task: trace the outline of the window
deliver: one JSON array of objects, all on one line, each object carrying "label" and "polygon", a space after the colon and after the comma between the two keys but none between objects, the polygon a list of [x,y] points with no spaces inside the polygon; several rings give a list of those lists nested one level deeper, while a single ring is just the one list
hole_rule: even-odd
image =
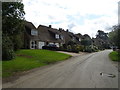
[{"label": "window", "polygon": [[30,48],[32,49],[36,49],[37,47],[37,41],[30,41]]},{"label": "window", "polygon": [[59,39],[59,34],[56,34],[55,37],[57,39]]},{"label": "window", "polygon": [[31,35],[38,35],[38,31],[34,29],[31,30]]}]

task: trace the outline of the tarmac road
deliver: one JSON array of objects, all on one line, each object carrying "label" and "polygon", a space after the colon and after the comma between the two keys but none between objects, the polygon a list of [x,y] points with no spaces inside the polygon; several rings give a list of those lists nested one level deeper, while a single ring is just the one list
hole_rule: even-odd
[{"label": "tarmac road", "polygon": [[68,60],[64,61],[54,64],[49,65],[44,67],[38,68],[35,70],[27,74],[12,82],[6,83],[3,84],[3,88],[41,88],[118,88],[118,70],[116,67],[109,58],[108,55],[111,51],[112,50],[107,50],[103,51],[94,53],[86,54],[81,54],[83,55],[73,57]]}]

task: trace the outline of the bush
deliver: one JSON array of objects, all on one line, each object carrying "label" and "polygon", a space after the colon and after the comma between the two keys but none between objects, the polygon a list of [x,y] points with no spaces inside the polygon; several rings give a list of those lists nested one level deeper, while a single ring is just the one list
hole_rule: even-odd
[{"label": "bush", "polygon": [[84,46],[82,45],[78,45],[77,44],[76,49],[80,51],[84,51]]},{"label": "bush", "polygon": [[16,51],[21,48],[23,47],[23,39],[21,34],[24,34],[22,33],[17,35],[12,36],[11,39],[13,43],[13,47],[15,48],[12,48]]},{"label": "bush", "polygon": [[111,60],[115,61],[119,61],[120,63],[120,54],[119,56],[120,53],[116,51],[112,51],[109,55],[109,56],[111,59]]},{"label": "bush", "polygon": [[64,45],[58,48],[60,49],[58,50],[63,51],[72,52],[79,53],[79,51],[84,51],[84,46],[82,45]]},{"label": "bush", "polygon": [[85,52],[87,52],[91,53],[92,52],[92,48],[90,46],[86,46],[85,48]]},{"label": "bush", "polygon": [[95,46],[89,45],[91,46],[86,46],[85,48],[85,52],[91,52],[89,53],[93,52],[97,52],[98,50],[99,49]]},{"label": "bush", "polygon": [[57,51],[58,49],[58,47],[48,46],[43,46],[42,49],[53,50]]},{"label": "bush", "polygon": [[15,54],[13,50],[13,46],[12,42],[8,36],[7,35],[3,35],[2,40],[2,60],[10,60],[14,58],[15,56]]}]

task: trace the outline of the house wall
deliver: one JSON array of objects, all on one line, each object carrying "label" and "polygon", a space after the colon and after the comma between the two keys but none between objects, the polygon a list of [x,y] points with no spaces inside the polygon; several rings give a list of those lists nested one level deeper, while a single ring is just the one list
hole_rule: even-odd
[{"label": "house wall", "polygon": [[38,44],[38,49],[42,49],[43,46],[45,46],[45,42],[39,41]]}]

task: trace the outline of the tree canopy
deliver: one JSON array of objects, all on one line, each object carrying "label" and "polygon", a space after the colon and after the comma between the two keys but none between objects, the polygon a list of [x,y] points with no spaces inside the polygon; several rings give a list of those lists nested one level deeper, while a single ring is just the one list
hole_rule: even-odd
[{"label": "tree canopy", "polygon": [[118,46],[116,47],[120,48],[120,25],[114,25],[112,28],[112,30],[109,34],[110,41],[111,41],[113,45]]},{"label": "tree canopy", "polygon": [[25,15],[24,9],[24,5],[20,2],[2,2],[2,42],[3,40],[2,47],[2,53],[3,51],[2,58],[4,60],[9,60],[13,58],[14,58],[14,50],[16,50],[22,47],[22,40],[21,35],[22,37],[22,33],[24,30],[24,13]]}]

